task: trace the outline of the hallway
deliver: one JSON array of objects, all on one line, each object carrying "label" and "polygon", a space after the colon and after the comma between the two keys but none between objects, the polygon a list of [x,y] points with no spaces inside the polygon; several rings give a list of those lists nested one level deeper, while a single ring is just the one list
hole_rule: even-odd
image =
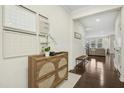
[{"label": "hallway", "polygon": [[117,73],[114,68],[113,64],[113,60],[112,56],[102,57],[90,56],[89,58],[90,62],[86,64],[86,66],[85,71],[81,71],[81,69],[79,69],[74,73],[82,74],[82,76],[79,80],[74,87],[77,88],[119,88],[124,87],[124,83],[121,83],[119,80],[119,75],[118,77]]}]

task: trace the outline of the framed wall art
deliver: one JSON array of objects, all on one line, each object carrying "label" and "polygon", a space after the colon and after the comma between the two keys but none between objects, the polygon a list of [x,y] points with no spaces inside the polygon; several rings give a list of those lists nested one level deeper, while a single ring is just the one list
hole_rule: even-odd
[{"label": "framed wall art", "polygon": [[81,39],[81,34],[77,32],[74,32],[74,38],[79,39]]}]

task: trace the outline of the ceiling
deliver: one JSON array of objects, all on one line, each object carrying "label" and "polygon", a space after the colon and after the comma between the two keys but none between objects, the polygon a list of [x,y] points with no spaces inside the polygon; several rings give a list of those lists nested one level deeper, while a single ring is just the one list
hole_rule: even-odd
[{"label": "ceiling", "polygon": [[[118,9],[114,10],[109,11],[96,14],[92,15],[82,18],[78,19],[83,26],[85,27],[87,37],[89,34],[89,36],[93,36],[101,34],[101,35],[110,34],[114,33],[114,26],[117,15],[119,11]],[[77,11],[81,9],[86,10],[90,8],[96,8],[94,7],[98,5],[64,5],[63,8],[70,13]]]},{"label": "ceiling", "polygon": [[63,8],[69,12],[72,12],[76,10],[84,8],[91,7],[93,5],[63,5]]},{"label": "ceiling", "polygon": [[89,16],[79,19],[80,22],[85,28],[87,36],[89,33],[91,35],[96,34],[100,34],[113,33],[114,31],[114,26],[116,18],[119,12],[118,10],[113,10],[115,11],[109,11],[101,13],[96,14]]}]

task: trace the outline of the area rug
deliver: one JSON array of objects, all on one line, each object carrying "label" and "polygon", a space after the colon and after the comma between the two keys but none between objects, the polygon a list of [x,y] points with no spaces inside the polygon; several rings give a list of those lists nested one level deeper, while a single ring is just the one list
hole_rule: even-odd
[{"label": "area rug", "polygon": [[68,75],[68,80],[64,80],[62,83],[57,86],[57,88],[73,88],[79,79],[80,79],[81,75],[79,75],[72,73],[69,72]]}]

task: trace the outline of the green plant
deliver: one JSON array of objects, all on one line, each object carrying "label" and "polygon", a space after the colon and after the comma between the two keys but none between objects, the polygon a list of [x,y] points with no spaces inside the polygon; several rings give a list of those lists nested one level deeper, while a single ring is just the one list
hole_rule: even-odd
[{"label": "green plant", "polygon": [[45,52],[49,52],[50,50],[50,46],[45,48]]}]

